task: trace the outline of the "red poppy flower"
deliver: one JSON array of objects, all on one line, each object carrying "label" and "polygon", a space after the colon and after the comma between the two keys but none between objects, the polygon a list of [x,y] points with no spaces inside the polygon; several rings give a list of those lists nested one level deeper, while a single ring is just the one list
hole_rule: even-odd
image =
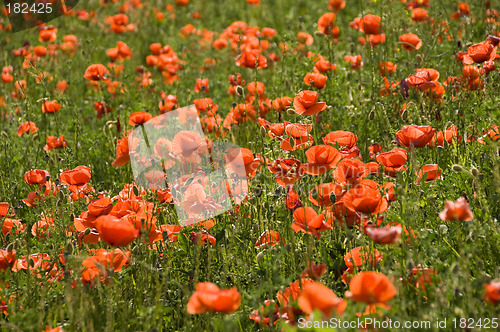
[{"label": "red poppy flower", "polygon": [[367,34],[371,34],[378,35],[380,32],[381,21],[381,17],[376,15],[368,14],[362,18],[361,23],[360,30],[366,33]]},{"label": "red poppy flower", "polygon": [[446,201],[445,207],[443,211],[439,215],[440,219],[444,221],[472,221],[473,217],[471,210],[467,201],[464,197],[461,197],[454,202],[452,201]]},{"label": "red poppy flower", "polygon": [[308,163],[303,165],[304,172],[311,175],[320,175],[325,173],[329,170],[333,169],[337,164],[341,158],[338,150],[329,145],[318,145],[308,149],[306,152],[306,155]]},{"label": "red poppy flower", "polygon": [[496,305],[500,303],[500,281],[496,281],[494,280],[489,283],[485,283],[484,286],[484,293],[483,297],[486,302]]},{"label": "red poppy flower", "polygon": [[65,184],[70,185],[82,186],[86,184],[90,180],[91,176],[91,172],[89,167],[83,166],[78,166],[72,170],[66,170],[60,174],[60,178],[61,182]]},{"label": "red poppy flower", "polygon": [[319,73],[315,72],[313,73],[307,73],[304,78],[304,83],[309,86],[313,86],[317,88],[318,89],[323,89],[325,86],[328,77]]},{"label": "red poppy flower", "polygon": [[276,231],[272,230],[268,230],[268,231],[263,232],[255,243],[254,246],[258,249],[267,249],[276,246],[276,245],[285,244],[281,239],[280,233]]},{"label": "red poppy flower", "polygon": [[320,237],[320,231],[323,231],[332,229],[332,226],[324,222],[324,215],[322,214],[318,215],[315,210],[309,207],[299,207],[294,211],[293,216],[295,221],[292,225],[292,229],[296,232],[300,231],[305,233],[314,235],[318,240]]},{"label": "red poppy flower", "polygon": [[129,222],[127,218],[120,219],[115,217],[111,215],[104,215],[97,218],[95,222],[100,236],[104,241],[112,246],[125,246],[132,242],[138,235],[139,231],[135,228],[133,224]]},{"label": "red poppy flower", "polygon": [[314,205],[319,206],[326,207],[331,206],[335,203],[336,199],[341,197],[344,192],[342,186],[336,183],[330,182],[332,183],[325,183],[317,186],[312,189],[309,195],[309,199]]},{"label": "red poppy flower", "polygon": [[365,230],[367,235],[371,238],[374,243],[381,244],[392,244],[399,241],[401,237],[402,231],[402,226],[387,226],[385,227],[367,227]]},{"label": "red poppy flower", "polygon": [[412,51],[420,49],[422,45],[422,41],[417,35],[410,33],[407,34],[399,35],[399,39],[402,45],[402,48],[408,50],[408,51]]},{"label": "red poppy flower", "polygon": [[43,185],[49,180],[50,176],[48,172],[44,170],[34,169],[36,170],[31,170],[25,173],[24,178],[25,183],[32,185],[34,184]]},{"label": "red poppy flower", "polygon": [[396,289],[388,277],[381,273],[369,271],[365,272],[360,272],[355,276],[352,279],[349,284],[349,291],[346,292],[346,297],[357,302],[364,302],[370,304],[380,303],[384,304],[392,299],[396,294]]},{"label": "red poppy flower", "polygon": [[314,115],[324,110],[327,106],[325,102],[317,102],[318,96],[319,98],[319,93],[315,91],[306,90],[302,91],[295,96],[293,103],[294,108],[296,113],[300,115]]},{"label": "red poppy flower", "polygon": [[187,305],[187,312],[190,314],[197,314],[209,312],[214,312],[231,313],[237,310],[241,303],[241,296],[236,287],[230,288],[232,289],[220,290],[215,284],[208,282],[204,282],[196,284],[196,290],[192,295]]},{"label": "red poppy flower", "polygon": [[337,297],[333,291],[327,287],[317,282],[311,282],[304,286],[297,302],[300,308],[307,314],[312,314],[315,310],[319,310],[323,315],[323,319],[328,319],[334,311],[339,315],[343,313],[347,305],[347,302]]},{"label": "red poppy flower", "polygon": [[406,125],[401,128],[403,129],[396,133],[396,139],[399,145],[407,147],[413,146],[418,148],[423,147],[429,143],[432,139],[434,135],[435,131],[431,126],[424,126]]},{"label": "red poppy flower", "polygon": [[276,173],[275,179],[278,184],[284,187],[293,184],[299,180],[303,176],[303,172],[300,161],[295,158],[284,159],[278,158],[273,162],[269,163],[268,168],[271,173]]},{"label": "red poppy flower", "polygon": [[136,112],[129,115],[129,124],[133,126],[142,125],[152,119],[153,117],[152,115],[146,112]]},{"label": "red poppy flower", "polygon": [[100,64],[93,64],[86,69],[84,76],[85,79],[92,81],[97,81],[102,80],[106,77],[107,69],[104,65]]},{"label": "red poppy flower", "polygon": [[420,184],[421,179],[423,178],[424,174],[427,174],[427,178],[426,178],[425,182],[431,181],[442,178],[442,171],[437,164],[428,164],[421,167],[417,174],[418,179],[417,180],[417,184]]},{"label": "red poppy flower", "polygon": [[67,142],[65,140],[64,135],[63,135],[58,138],[53,136],[48,136],[46,139],[47,144],[44,146],[44,150],[48,152],[49,151],[56,148],[63,148],[67,146]]},{"label": "red poppy flower", "polygon": [[378,184],[371,180],[362,180],[355,186],[347,191],[342,200],[345,205],[350,211],[368,214],[379,214],[387,210],[388,206],[388,202],[386,198],[381,195]]}]

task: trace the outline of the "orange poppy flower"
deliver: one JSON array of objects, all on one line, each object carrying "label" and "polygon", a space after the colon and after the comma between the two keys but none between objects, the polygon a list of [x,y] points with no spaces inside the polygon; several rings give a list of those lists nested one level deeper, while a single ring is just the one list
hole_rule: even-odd
[{"label": "orange poppy flower", "polygon": [[133,126],[142,125],[152,119],[153,117],[152,115],[146,112],[136,112],[129,115],[129,124]]},{"label": "orange poppy flower", "polygon": [[36,133],[38,130],[35,123],[30,121],[25,121],[27,122],[24,122],[19,125],[19,129],[17,131],[17,136],[22,136],[26,134],[32,133]]},{"label": "orange poppy flower", "polygon": [[279,110],[282,111],[286,110],[293,102],[292,98],[285,96],[281,97],[279,97],[273,100],[272,105],[273,109]]},{"label": "orange poppy flower", "polygon": [[369,227],[365,228],[366,234],[371,238],[374,243],[381,244],[392,244],[399,241],[401,237],[402,231],[402,226],[387,226],[385,227]]},{"label": "orange poppy flower", "polygon": [[369,214],[379,214],[387,210],[388,206],[388,202],[386,198],[382,196],[377,183],[371,180],[361,180],[359,184],[348,190],[342,198],[345,207],[354,212]]},{"label": "orange poppy flower", "polygon": [[[287,151],[303,150],[311,146],[314,142],[312,135],[310,135],[312,129],[312,125],[297,124],[284,121],[284,133],[289,136],[282,140],[280,147]],[[271,137],[284,135],[281,132],[282,128],[280,124],[269,124],[270,131],[269,133]]]},{"label": "orange poppy flower", "polygon": [[51,235],[49,229],[54,228],[55,228],[55,224],[53,218],[45,216],[42,216],[41,220],[38,221],[34,224],[33,225],[31,229],[31,233],[35,238],[44,239],[47,237],[51,237]]},{"label": "orange poppy flower", "polygon": [[496,59],[497,55],[497,46],[493,46],[488,40],[483,42],[470,46],[468,50],[466,55],[464,55],[463,60],[463,64],[469,65],[475,63],[482,63],[486,61],[492,61]]},{"label": "orange poppy flower", "polygon": [[361,55],[357,55],[349,56],[351,55],[346,55],[345,54],[344,59],[346,62],[351,64],[351,68],[356,69],[354,70],[359,70],[363,65],[362,59]]},{"label": "orange poppy flower", "polygon": [[377,249],[370,250],[370,248],[366,247],[356,247],[349,251],[344,257],[344,262],[348,268],[360,267],[366,265],[373,267],[375,266],[375,264],[381,261],[383,257]]},{"label": "orange poppy flower", "polygon": [[61,106],[56,100],[50,101],[46,100],[42,105],[42,112],[45,113],[55,113],[59,111],[61,107]]},{"label": "orange poppy flower", "polygon": [[299,43],[305,45],[309,46],[313,44],[314,40],[313,37],[309,34],[305,32],[300,32],[298,33],[297,34],[297,38]]},{"label": "orange poppy flower", "polygon": [[[261,163],[261,159],[255,158],[251,150],[244,148],[238,148],[234,149],[229,149],[228,154],[235,153],[237,154],[233,157],[237,157],[241,153],[243,160],[244,165],[240,165],[239,163],[230,163],[226,164],[226,168],[230,169],[240,177],[244,175],[250,178],[255,177],[257,169]],[[244,166],[244,170],[242,171],[238,169],[242,166]]]},{"label": "orange poppy flower", "polygon": [[16,252],[15,250],[11,251],[3,250],[5,249],[0,249],[0,271],[4,271],[12,267],[16,261]]},{"label": "orange poppy flower", "polygon": [[330,144],[337,147],[337,143],[339,148],[349,148],[349,149],[353,147],[357,144],[358,139],[356,135],[351,132],[347,131],[333,131],[329,133],[323,138],[324,145],[325,144]]},{"label": "orange poppy flower", "polygon": [[238,67],[249,68],[256,68],[258,69],[267,68],[267,61],[266,57],[262,55],[258,49],[252,49],[250,50],[245,50],[236,58],[235,62]]},{"label": "orange poppy flower", "polygon": [[331,206],[335,203],[336,199],[341,197],[344,192],[342,186],[336,183],[330,182],[332,183],[325,183],[317,186],[312,189],[309,195],[309,199],[314,205],[319,206],[326,207]]},{"label": "orange poppy flower", "polygon": [[111,215],[104,215],[97,218],[95,222],[100,236],[104,241],[112,246],[125,246],[132,242],[139,234],[139,232],[134,226],[127,218],[120,219],[115,217]]},{"label": "orange poppy flower", "polygon": [[417,174],[418,179],[417,180],[417,184],[420,184],[420,182],[424,175],[427,174],[427,178],[426,178],[425,182],[431,181],[442,178],[442,171],[437,164],[428,164],[421,167]]},{"label": "orange poppy flower", "polygon": [[322,312],[324,319],[328,319],[331,315],[333,311],[339,315],[343,313],[347,305],[347,302],[337,297],[333,291],[327,287],[317,282],[312,282],[304,286],[297,302],[299,306],[305,313],[310,314],[315,310]]},{"label": "orange poppy flower", "polygon": [[[19,220],[10,218],[5,218],[2,225],[2,233],[5,237],[7,234],[16,235],[25,231],[26,227],[26,225],[21,223]],[[0,218],[3,218],[5,215],[2,216],[1,211],[0,213]]]},{"label": "orange poppy flower", "polygon": [[319,31],[327,35],[333,35],[334,33],[335,27],[333,23],[335,22],[336,18],[336,14],[332,12],[328,13],[326,13],[321,16],[318,20],[317,24],[318,28],[318,32]]},{"label": "orange poppy flower", "polygon": [[107,69],[104,65],[100,64],[93,64],[86,69],[84,76],[85,79],[92,81],[97,81],[102,80],[106,78]]},{"label": "orange poppy flower", "polygon": [[399,35],[399,39],[402,45],[402,48],[409,51],[412,51],[420,49],[422,45],[422,41],[417,35],[410,33],[407,34]]},{"label": "orange poppy flower", "polygon": [[48,172],[44,170],[34,169],[36,170],[31,170],[26,172],[24,176],[24,180],[26,184],[33,185],[33,184],[44,185],[50,178],[50,176]]},{"label": "orange poppy flower", "polygon": [[344,8],[346,4],[345,1],[341,0],[329,0],[328,8],[336,12]]},{"label": "orange poppy flower", "polygon": [[33,51],[34,51],[34,54],[39,57],[43,57],[46,56],[47,52],[47,48],[43,46],[36,46]]},{"label": "orange poppy flower", "polygon": [[209,78],[203,78],[205,79],[197,78],[196,83],[194,87],[194,92],[198,92],[202,91],[206,93],[210,92],[209,91]]},{"label": "orange poppy flower", "polygon": [[303,176],[303,172],[300,161],[295,158],[284,159],[278,158],[273,162],[269,163],[268,168],[271,173],[277,173],[275,179],[278,184],[284,187],[293,184],[299,180]]},{"label": "orange poppy flower", "polygon": [[288,188],[287,193],[285,199],[285,204],[286,208],[293,211],[294,210],[299,207],[302,207],[303,205],[297,192],[293,189],[293,185],[287,187]]},{"label": "orange poppy flower", "polygon": [[489,283],[485,283],[484,286],[484,292],[483,299],[487,302],[491,304],[495,304],[496,305],[500,303],[500,281],[496,281],[494,280]]},{"label": "orange poppy flower", "polygon": [[123,165],[127,164],[130,160],[129,147],[128,140],[128,136],[125,137],[117,141],[116,153],[116,157],[114,161],[113,161],[111,165],[117,167],[123,166]]},{"label": "orange poppy flower", "polygon": [[40,27],[39,34],[39,41],[42,42],[51,42],[55,41],[57,37],[57,33],[58,29],[52,26],[42,26],[44,27]]},{"label": "orange poppy flower", "polygon": [[113,108],[106,103],[104,102],[94,102],[94,108],[97,112],[97,119],[101,119],[103,114],[110,113],[113,111]]},{"label": "orange poppy flower", "polygon": [[349,291],[346,292],[346,297],[357,302],[364,302],[370,304],[375,304],[380,303],[384,304],[392,299],[396,294],[396,289],[388,277],[381,273],[369,271],[365,272],[360,272],[355,276],[352,279],[349,284]]},{"label": "orange poppy flower", "polygon": [[317,88],[318,89],[322,89],[325,87],[328,77],[319,73],[315,72],[313,73],[307,73],[304,78],[304,83],[309,86],[313,86]]},{"label": "orange poppy flower", "polygon": [[314,67],[314,71],[320,73],[324,73],[332,71],[335,71],[337,67],[336,65],[329,62],[330,61],[322,60],[318,60],[317,62],[316,60]]},{"label": "orange poppy flower", "polygon": [[464,197],[461,197],[454,202],[452,201],[446,201],[445,207],[443,211],[439,215],[440,219],[444,221],[470,221],[473,219],[473,215],[467,201]]},{"label": "orange poppy flower", "polygon": [[185,157],[189,157],[201,147],[204,143],[202,139],[198,133],[193,131],[179,131],[174,137],[171,144],[172,148],[172,153],[176,155],[181,155]]},{"label": "orange poppy flower", "polygon": [[335,181],[340,184],[352,184],[368,175],[368,171],[362,161],[358,159],[350,158],[352,159],[342,159],[332,173],[332,175]]},{"label": "orange poppy flower", "polygon": [[82,186],[86,184],[90,180],[91,176],[91,171],[89,167],[83,166],[78,166],[72,170],[67,169],[61,173],[60,177],[61,183],[69,185]]},{"label": "orange poppy flower", "polygon": [[281,239],[280,233],[276,231],[272,230],[268,230],[268,231],[263,232],[255,243],[254,246],[258,249],[267,249],[276,246],[276,245],[285,244]]},{"label": "orange poppy flower", "polygon": [[399,145],[407,147],[416,147],[418,148],[423,147],[429,143],[432,139],[436,131],[430,126],[424,126],[406,125],[401,128],[403,129],[396,133],[396,140]]},{"label": "orange poppy flower", "polygon": [[309,277],[313,279],[314,280],[319,280],[323,274],[324,275],[327,271],[327,269],[326,264],[321,264],[317,265],[313,262],[309,262],[308,266],[307,267],[301,274],[301,278]]},{"label": "orange poppy flower", "polygon": [[302,278],[299,280],[297,280],[290,284],[290,286],[284,289],[277,292],[276,297],[281,307],[285,307],[290,305],[293,301],[297,300],[301,293],[303,288],[308,284],[315,282],[311,279],[306,278]]},{"label": "orange poppy flower", "polygon": [[424,22],[428,20],[429,18],[427,10],[426,10],[423,8],[414,8],[412,11],[412,15],[411,19],[415,22]]},{"label": "orange poppy flower", "polygon": [[389,75],[395,72],[397,68],[397,65],[396,65],[391,62],[380,62],[379,65],[379,71],[380,75],[385,76]]},{"label": "orange poppy flower", "polygon": [[341,158],[338,150],[329,145],[318,145],[308,149],[306,152],[306,155],[308,163],[303,165],[304,172],[310,175],[320,175],[325,173],[329,170],[333,169],[337,164]]},{"label": "orange poppy flower", "polygon": [[9,203],[4,202],[0,202],[0,219],[8,215],[10,216],[9,213]]},{"label": "orange poppy flower", "polygon": [[407,169],[404,165],[407,160],[407,154],[406,150],[399,148],[395,148],[388,152],[383,152],[377,155],[376,160],[380,163],[385,167],[385,173],[390,176],[395,176],[396,172],[403,171]]},{"label": "orange poppy flower", "polygon": [[187,312],[190,314],[197,314],[209,312],[214,312],[231,313],[237,310],[241,303],[241,296],[236,287],[230,288],[232,289],[220,290],[215,284],[208,282],[204,282],[196,284],[196,290],[192,295],[187,305]]},{"label": "orange poppy flower", "polygon": [[263,306],[261,306],[260,310],[254,310],[249,316],[249,318],[265,327],[269,326],[270,322],[273,326],[280,317],[280,310],[277,304],[272,300],[265,300]]},{"label": "orange poppy flower", "polygon": [[294,99],[293,104],[295,112],[300,115],[314,115],[324,110],[327,106],[325,102],[317,102],[318,96],[319,98],[319,93],[315,91],[305,90],[297,94]]},{"label": "orange poppy flower", "polygon": [[432,147],[437,146],[444,147],[444,142],[446,141],[449,145],[453,144],[453,140],[456,138],[458,142],[461,142],[462,136],[458,135],[458,131],[457,127],[453,125],[446,129],[444,133],[441,131],[437,132],[433,139],[427,144]]},{"label": "orange poppy flower", "polygon": [[381,18],[380,16],[369,14],[367,14],[362,18],[361,23],[360,30],[366,33],[367,34],[371,34],[376,35],[380,34]]},{"label": "orange poppy flower", "polygon": [[301,231],[307,234],[313,234],[318,240],[320,237],[320,233],[318,232],[332,229],[332,226],[324,222],[324,215],[322,214],[318,215],[315,210],[309,207],[299,207],[294,211],[293,216],[295,222],[291,224],[293,231],[297,232]]}]

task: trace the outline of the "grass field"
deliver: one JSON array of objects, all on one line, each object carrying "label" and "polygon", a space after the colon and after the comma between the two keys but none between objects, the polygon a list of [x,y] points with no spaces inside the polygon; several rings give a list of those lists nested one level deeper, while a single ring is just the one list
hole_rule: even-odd
[{"label": "grass field", "polygon": [[[208,331],[299,330],[305,326],[327,331],[326,321],[334,323],[372,319],[392,326],[363,325],[370,330],[419,330],[416,325],[403,327],[405,322],[430,323],[425,330],[500,330],[500,95],[499,54],[500,26],[499,1],[403,0],[294,0],[149,0],[80,1],[72,10],[44,26],[13,33],[5,10],[0,15],[0,208],[0,285],[1,331]],[[182,150],[175,164],[217,142],[229,142],[241,147],[249,190],[244,202],[208,221],[182,226],[175,210],[177,190],[141,187],[134,182],[128,137],[133,129],[141,129],[148,120],[195,103],[207,140],[184,133],[179,142],[158,141],[155,147],[172,155]],[[210,188],[194,182],[205,177],[199,174],[177,185],[192,190],[187,210],[209,209],[218,203]],[[359,330],[361,325],[341,326],[338,330]]]}]

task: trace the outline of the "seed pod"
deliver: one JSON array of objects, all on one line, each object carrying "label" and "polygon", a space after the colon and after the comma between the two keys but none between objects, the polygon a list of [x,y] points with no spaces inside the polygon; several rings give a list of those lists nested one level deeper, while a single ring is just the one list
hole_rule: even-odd
[{"label": "seed pod", "polygon": [[464,170],[462,166],[457,164],[453,164],[452,167],[452,169],[456,172],[463,172]]},{"label": "seed pod", "polygon": [[479,176],[479,172],[477,168],[473,166],[471,168],[471,173],[474,177],[478,177]]}]

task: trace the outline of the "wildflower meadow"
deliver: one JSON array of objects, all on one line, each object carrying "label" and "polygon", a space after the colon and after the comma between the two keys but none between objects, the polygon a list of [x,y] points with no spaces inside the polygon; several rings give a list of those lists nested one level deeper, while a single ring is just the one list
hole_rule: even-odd
[{"label": "wildflower meadow", "polygon": [[201,0],[5,0],[0,3],[0,311],[0,331],[419,331],[500,331],[500,1],[494,0]]}]

